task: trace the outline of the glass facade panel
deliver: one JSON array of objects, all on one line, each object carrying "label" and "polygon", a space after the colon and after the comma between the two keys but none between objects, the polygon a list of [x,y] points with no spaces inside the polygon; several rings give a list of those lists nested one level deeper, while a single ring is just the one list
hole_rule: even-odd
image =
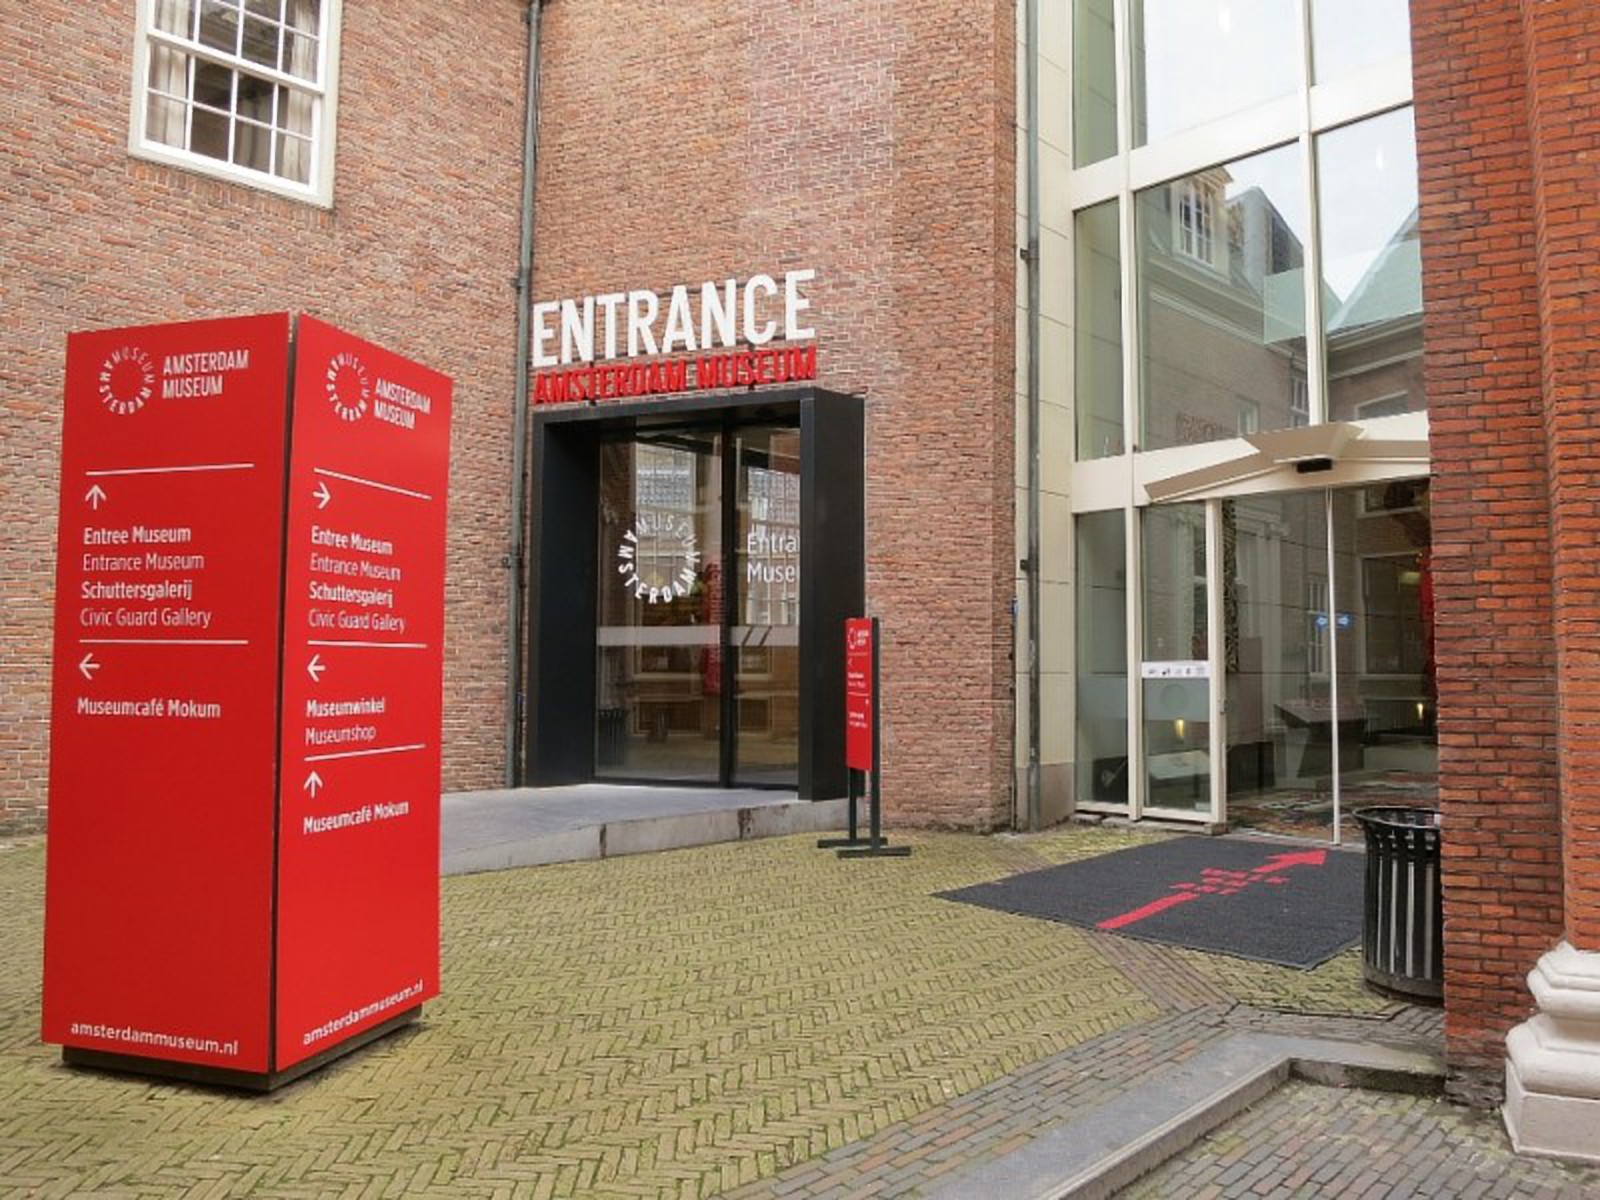
[{"label": "glass facade panel", "polygon": [[1076,795],[1079,803],[1127,806],[1128,794],[1126,524],[1123,510],[1086,514],[1077,518],[1075,606],[1076,626]]},{"label": "glass facade panel", "polygon": [[1301,149],[1297,143],[1204,171],[1142,192],[1137,199],[1138,286],[1142,333],[1142,451],[1206,442],[1305,423],[1306,370],[1304,249],[1309,227]]},{"label": "glass facade panel", "polygon": [[1331,837],[1333,810],[1333,724],[1330,705],[1332,662],[1326,491],[1318,490],[1293,494],[1256,496],[1223,502],[1222,526],[1227,734],[1227,812],[1231,824],[1277,833],[1321,837]]},{"label": "glass facade panel", "polygon": [[1073,69],[1074,165],[1083,166],[1109,157],[1117,153],[1116,49],[1112,0],[1073,0]]},{"label": "glass facade panel", "polygon": [[1330,420],[1360,420],[1426,409],[1422,375],[1422,294],[1415,139],[1412,113],[1409,107],[1331,132],[1318,139],[1319,197],[1329,408]]},{"label": "glass facade panel", "polygon": [[1075,386],[1077,458],[1090,459],[1125,454],[1121,317],[1121,263],[1117,201],[1112,201],[1081,211],[1076,215],[1075,264],[1076,313],[1075,318]]},{"label": "glass facade panel", "polygon": [[1147,806],[1201,813],[1210,811],[1210,734],[1207,566],[1204,505],[1184,504],[1145,509],[1142,524],[1142,595],[1144,610],[1141,671]]},{"label": "glass facade panel", "polygon": [[1134,143],[1140,146],[1291,93],[1302,87],[1300,0],[1134,0],[1130,8],[1134,18]]},{"label": "glass facade panel", "polygon": [[1409,4],[1404,0],[1311,0],[1314,80],[1319,83],[1332,81],[1393,57],[1410,54]]},{"label": "glass facade panel", "polygon": [[1375,805],[1436,806],[1438,794],[1437,695],[1434,656],[1434,618],[1428,481],[1413,480],[1338,491],[1333,494],[1341,728],[1339,764],[1344,811]]}]

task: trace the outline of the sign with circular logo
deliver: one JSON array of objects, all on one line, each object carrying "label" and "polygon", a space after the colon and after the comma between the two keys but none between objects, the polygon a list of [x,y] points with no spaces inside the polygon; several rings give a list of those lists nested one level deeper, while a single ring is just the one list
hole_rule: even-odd
[{"label": "sign with circular logo", "polygon": [[692,520],[687,516],[676,514],[640,512],[633,527],[625,533],[617,551],[618,569],[624,585],[636,598],[651,604],[666,603],[688,596],[693,587],[699,570],[700,556]]},{"label": "sign with circular logo", "polygon": [[341,351],[330,359],[326,374],[325,384],[326,394],[338,416],[345,421],[355,421],[364,416],[369,407],[371,392],[370,380],[366,369],[360,358],[350,351]]},{"label": "sign with circular logo", "polygon": [[139,411],[152,398],[155,382],[155,365],[149,354],[139,347],[125,346],[114,351],[103,363],[98,379],[98,393],[103,404],[109,411],[119,415],[128,415]]}]

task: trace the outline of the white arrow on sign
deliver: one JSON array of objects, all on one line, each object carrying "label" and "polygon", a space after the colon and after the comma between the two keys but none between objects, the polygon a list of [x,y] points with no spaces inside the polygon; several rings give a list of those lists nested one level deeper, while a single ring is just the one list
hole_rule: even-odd
[{"label": "white arrow on sign", "polygon": [[306,779],[303,785],[303,789],[308,791],[313,799],[318,791],[324,785],[320,775],[313,769]]},{"label": "white arrow on sign", "polygon": [[89,652],[77,666],[84,678],[92,680],[94,672],[98,671],[102,665],[94,661],[93,656],[93,652]]},{"label": "white arrow on sign", "polygon": [[98,484],[93,484],[85,496],[85,500],[91,505],[92,509],[97,511],[100,504],[108,499],[107,495]]},{"label": "white arrow on sign", "polygon": [[331,499],[331,492],[324,481],[318,481],[318,488],[313,492],[317,500],[319,510],[325,508]]},{"label": "white arrow on sign", "polygon": [[326,665],[320,662],[320,654],[315,654],[307,665],[307,671],[313,682],[320,682],[321,673],[326,670]]}]

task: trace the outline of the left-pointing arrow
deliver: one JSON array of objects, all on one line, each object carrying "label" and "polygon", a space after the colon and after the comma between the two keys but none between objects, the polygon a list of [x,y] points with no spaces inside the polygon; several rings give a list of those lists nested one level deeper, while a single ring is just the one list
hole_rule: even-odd
[{"label": "left-pointing arrow", "polygon": [[320,659],[320,654],[314,654],[313,658],[308,662],[306,670],[308,674],[314,682],[320,682],[321,673],[326,670],[326,664],[322,663]]},{"label": "left-pointing arrow", "polygon": [[314,799],[319,789],[323,786],[323,782],[319,774],[314,769],[307,777],[303,785],[303,789],[308,791]]},{"label": "left-pointing arrow", "polygon": [[99,506],[109,498],[98,484],[93,484],[86,493],[85,501],[90,504],[91,508],[97,511]]},{"label": "left-pointing arrow", "polygon": [[77,666],[85,679],[92,679],[94,672],[98,671],[102,665],[93,660],[93,652],[88,652]]}]

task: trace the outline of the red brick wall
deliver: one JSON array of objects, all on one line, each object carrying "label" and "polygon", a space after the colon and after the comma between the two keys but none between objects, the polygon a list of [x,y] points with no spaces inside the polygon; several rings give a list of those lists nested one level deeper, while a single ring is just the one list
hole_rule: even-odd
[{"label": "red brick wall", "polygon": [[535,294],[543,300],[810,267],[821,385],[867,397],[869,605],[885,621],[885,797],[894,822],[989,827],[1008,818],[1010,599],[1011,595],[1015,262],[1015,8],[1004,0],[808,0],[799,3],[639,0],[621,22],[612,7],[553,0],[545,7]]},{"label": "red brick wall", "polygon": [[1577,949],[1600,953],[1600,302],[1600,14],[1592,0],[1547,0],[1523,5],[1528,50],[1546,424],[1553,517],[1555,618],[1559,675],[1565,934]]},{"label": "red brick wall", "polygon": [[1455,1090],[1467,1099],[1492,1099],[1499,1090],[1504,1033],[1532,1010],[1525,974],[1565,931],[1582,945],[1600,949],[1600,738],[1595,731],[1600,700],[1600,510],[1594,487],[1600,456],[1595,397],[1600,390],[1600,322],[1590,301],[1600,232],[1595,151],[1600,142],[1600,14],[1588,0],[1523,4],[1513,0],[1412,0],[1426,300],[1426,377],[1430,403],[1441,726],[1441,797],[1445,816],[1446,1032]]},{"label": "red brick wall", "polygon": [[520,174],[524,29],[518,0],[473,4],[471,20],[441,20],[439,6],[414,0],[351,0],[345,6],[334,209],[326,211],[129,157],[127,146],[134,23],[132,4],[47,1],[0,37],[0,248],[4,321],[0,326],[0,490],[6,517],[0,571],[6,590],[0,621],[0,830],[42,825],[45,791],[59,418],[65,334],[79,328],[286,309],[312,312],[449,373],[456,381],[447,626],[445,786],[490,786],[500,781],[507,500],[515,322],[514,290]]}]

